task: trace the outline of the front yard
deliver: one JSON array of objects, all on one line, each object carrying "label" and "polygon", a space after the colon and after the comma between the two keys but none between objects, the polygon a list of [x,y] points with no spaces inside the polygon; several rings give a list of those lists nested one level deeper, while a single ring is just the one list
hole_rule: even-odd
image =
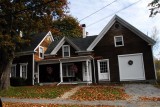
[{"label": "front yard", "polygon": [[5,91],[0,91],[0,97],[4,97],[19,98],[48,98],[52,99],[60,96],[74,87],[75,86],[68,85],[70,86],[63,85],[65,86],[30,86],[14,87],[10,87],[9,90]]},{"label": "front yard", "polygon": [[88,100],[90,101],[97,100],[125,100],[130,97],[128,96],[130,95],[127,95],[122,87],[120,88],[121,87],[107,86],[94,86],[90,87],[86,87],[82,88],[75,93],[75,95],[71,96],[71,99],[76,100],[86,100],[84,101]]}]

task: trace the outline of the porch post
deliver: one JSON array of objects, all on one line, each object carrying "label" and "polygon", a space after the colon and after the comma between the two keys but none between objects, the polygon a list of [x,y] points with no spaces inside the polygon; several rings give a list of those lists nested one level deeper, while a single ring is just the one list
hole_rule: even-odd
[{"label": "porch post", "polygon": [[62,67],[62,62],[60,62],[60,82],[63,82],[63,78]]},{"label": "porch post", "polygon": [[87,82],[89,82],[90,81],[89,76],[89,71],[88,60],[86,60],[86,65],[87,77]]}]

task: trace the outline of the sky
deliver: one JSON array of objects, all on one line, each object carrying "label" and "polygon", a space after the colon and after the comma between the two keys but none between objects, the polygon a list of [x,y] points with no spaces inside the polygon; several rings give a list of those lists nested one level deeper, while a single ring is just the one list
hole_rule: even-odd
[{"label": "sky", "polygon": [[[159,32],[158,36],[160,37],[160,14],[157,14],[157,15],[153,17],[149,17],[150,13],[148,5],[152,0],[67,0],[71,3],[69,4],[70,12],[69,14],[76,18],[80,23],[81,24],[86,24],[86,30],[89,34],[90,35],[97,35],[100,33],[110,20],[115,14],[117,15],[135,27],[144,33],[149,36],[152,35],[153,29],[155,26]],[[160,50],[159,47],[157,51],[154,51],[154,55],[157,57],[160,57],[159,52]],[[91,14],[95,12],[102,8],[104,8],[103,9],[92,15]],[[91,15],[90,17],[86,17],[89,15]]]}]

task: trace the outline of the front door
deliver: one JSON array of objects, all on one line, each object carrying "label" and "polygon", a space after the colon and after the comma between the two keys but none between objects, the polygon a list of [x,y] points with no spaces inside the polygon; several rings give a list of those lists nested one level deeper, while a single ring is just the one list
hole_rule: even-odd
[{"label": "front door", "polygon": [[109,79],[109,60],[108,59],[104,59],[102,60],[97,60],[98,69],[98,73],[99,81],[108,81]]}]

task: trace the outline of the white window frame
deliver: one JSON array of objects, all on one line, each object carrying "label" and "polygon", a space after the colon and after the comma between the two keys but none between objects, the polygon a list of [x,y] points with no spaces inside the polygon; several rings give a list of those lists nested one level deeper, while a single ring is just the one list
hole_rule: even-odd
[{"label": "white window frame", "polygon": [[[20,63],[20,77],[26,79],[27,79],[27,72],[28,66],[27,68],[28,64],[29,63]],[[26,77],[22,77],[22,66],[26,66]]]},{"label": "white window frame", "polygon": [[[68,66],[66,68],[66,76],[63,75],[63,77],[75,77],[75,72],[73,72],[73,76],[70,76],[69,73],[68,73],[70,68],[68,67],[74,65],[72,64],[63,64],[62,67],[64,66]],[[61,72],[63,73],[64,71]],[[63,68],[61,69],[63,70]]]},{"label": "white window frame", "polygon": [[[11,77],[16,77],[16,65],[18,64],[12,64],[11,69],[10,78]],[[14,72],[15,76],[13,76],[11,75],[12,73],[12,67],[15,67],[15,72],[14,70],[15,74]]]},{"label": "white window frame", "polygon": [[[44,59],[44,47],[40,46],[39,47],[39,58]],[[43,52],[42,53],[42,58],[40,54],[40,50],[41,48]]]},{"label": "white window frame", "polygon": [[[70,45],[63,45],[62,48],[62,56],[65,57],[70,57]],[[64,56],[64,47],[68,47],[68,51],[69,55],[68,56]]]},{"label": "white window frame", "polygon": [[[124,40],[122,35],[118,36],[114,36],[114,41],[115,47],[119,47],[124,46]],[[121,37],[122,39],[122,45],[116,45],[116,39],[117,37]]]},{"label": "white window frame", "polygon": [[[107,72],[108,73],[108,81],[110,81],[110,67],[109,67],[109,59],[100,59],[100,60],[97,60],[97,67],[98,67],[98,75],[101,71],[100,71],[101,68],[100,68],[100,62],[104,62],[104,61],[107,61],[107,70],[109,71]],[[99,78],[99,77],[98,78]],[[100,80],[100,79],[99,79]]]}]

